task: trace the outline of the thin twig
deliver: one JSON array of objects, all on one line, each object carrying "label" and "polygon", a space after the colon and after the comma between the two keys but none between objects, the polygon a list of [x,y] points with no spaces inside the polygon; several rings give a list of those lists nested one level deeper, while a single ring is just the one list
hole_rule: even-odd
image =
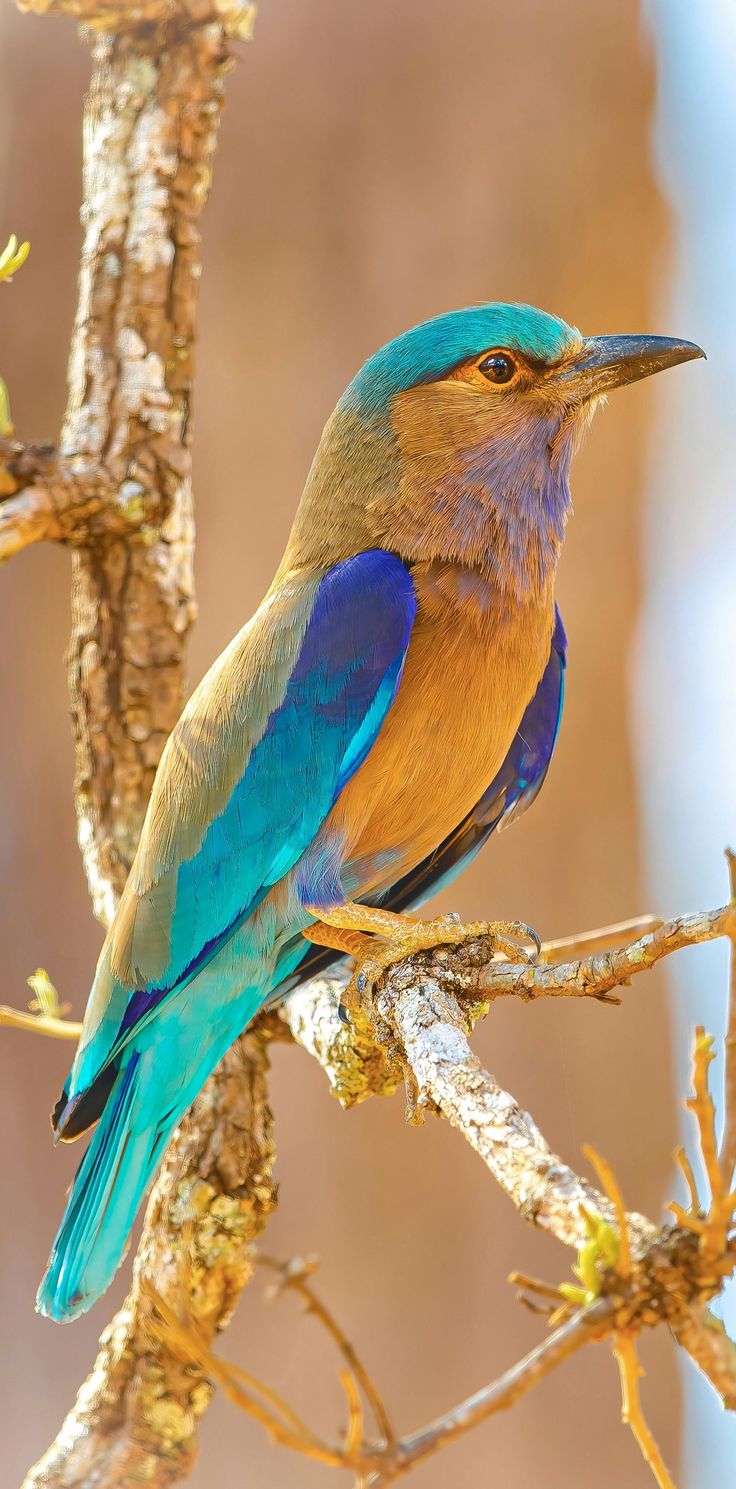
[{"label": "thin twig", "polygon": [[5,1005],[0,1005],[0,1026],[10,1027],[47,1036],[52,1038],[78,1041],[82,1028],[81,1023],[61,1017],[54,1017],[22,1011]]},{"label": "thin twig", "polygon": [[310,1264],[299,1260],[283,1263],[262,1254],[259,1258],[261,1263],[277,1273],[280,1279],[280,1288],[294,1291],[304,1300],[308,1312],[317,1318],[333,1340],[362,1389],[374,1415],[381,1437],[389,1446],[396,1441],[396,1435],[384,1401],[378,1387],[334,1316],[317,1294],[309,1282]]},{"label": "thin twig", "polygon": [[525,1273],[513,1270],[508,1276],[507,1281],[512,1285],[530,1291],[559,1305],[560,1296],[559,1288]]},{"label": "thin twig", "polygon": [[609,1300],[602,1299],[597,1304],[576,1314],[558,1328],[517,1364],[488,1386],[468,1398],[457,1407],[418,1432],[400,1440],[398,1456],[403,1467],[414,1466],[465,1434],[495,1412],[509,1408],[530,1390],[553,1369],[591,1340],[603,1338],[611,1327],[614,1310]]},{"label": "thin twig", "polygon": [[619,947],[623,944],[661,927],[663,923],[660,918],[648,914],[561,938],[543,942],[536,965],[554,962],[563,957],[570,959]]},{"label": "thin twig", "polygon": [[639,973],[650,969],[665,957],[691,946],[736,934],[736,906],[729,904],[714,911],[684,915],[660,924],[653,930],[622,947],[579,960],[548,965],[511,964],[502,962],[487,963],[476,975],[471,991],[482,997],[492,998],[511,991],[530,998],[557,995],[601,998]]},{"label": "thin twig", "polygon": [[724,1177],[724,1171],[719,1161],[716,1134],[716,1111],[709,1085],[709,1068],[715,1057],[712,1037],[699,1027],[696,1031],[693,1059],[693,1076],[694,1094],[685,1103],[686,1107],[696,1118],[700,1151],[710,1192],[710,1202],[706,1214],[701,1213],[696,1196],[693,1204],[694,1180],[688,1180],[691,1196],[691,1209],[686,1211],[678,1202],[671,1202],[669,1207],[680,1225],[699,1236],[702,1255],[714,1261],[723,1256],[726,1250],[736,1211],[736,1190],[731,1191]]},{"label": "thin twig", "polygon": [[675,1159],[684,1177],[688,1192],[690,1212],[697,1214],[699,1210],[699,1198],[696,1179],[686,1149],[681,1145],[675,1151]]},{"label": "thin twig", "polygon": [[163,1323],[156,1331],[163,1342],[177,1350],[184,1359],[196,1365],[222,1388],[228,1399],[258,1422],[273,1440],[294,1451],[332,1467],[346,1467],[344,1450],[337,1446],[332,1446],[313,1433],[274,1390],[241,1368],[215,1356],[199,1333],[180,1319],[161,1297],[153,1295],[152,1302]]},{"label": "thin twig", "polygon": [[629,1332],[616,1335],[613,1351],[619,1368],[622,1399],[622,1421],[629,1425],[645,1460],[650,1468],[660,1489],[676,1489],[666,1468],[659,1448],[644,1417],[639,1392],[639,1379],[643,1372],[636,1350],[635,1337]]},{"label": "thin twig", "polygon": [[[160,1315],[161,1325],[149,1323],[149,1331],[157,1334],[169,1344],[178,1344],[185,1354],[206,1364],[209,1373],[218,1368],[220,1362],[211,1354],[207,1342],[195,1325],[180,1318],[147,1278],[141,1285],[141,1292],[151,1301],[155,1314]],[[278,1393],[241,1366],[228,1363],[228,1375],[246,1391],[254,1395],[260,1395],[277,1416],[282,1418],[292,1432],[300,1436],[311,1436],[308,1427]]]},{"label": "thin twig", "polygon": [[[280,1396],[250,1374],[214,1355],[200,1336],[161,1299],[154,1299],[167,1343],[218,1383],[230,1400],[265,1428],[271,1438],[290,1449],[327,1466],[354,1470],[374,1485],[391,1483],[466,1433],[493,1414],[510,1407],[556,1367],[589,1341],[601,1339],[615,1327],[615,1308],[611,1301],[603,1298],[591,1307],[576,1313],[502,1376],[417,1432],[376,1444],[364,1440],[362,1411],[353,1368],[340,1374],[348,1402],[349,1420],[342,1446],[328,1443],[304,1425]],[[319,1316],[329,1318],[332,1337],[344,1336],[321,1304]]]},{"label": "thin twig", "polygon": [[348,1408],[348,1424],[345,1432],[344,1453],[347,1461],[353,1461],[360,1451],[364,1438],[363,1410],[360,1394],[355,1377],[352,1371],[346,1369],[339,1372],[339,1378],[345,1394]]}]

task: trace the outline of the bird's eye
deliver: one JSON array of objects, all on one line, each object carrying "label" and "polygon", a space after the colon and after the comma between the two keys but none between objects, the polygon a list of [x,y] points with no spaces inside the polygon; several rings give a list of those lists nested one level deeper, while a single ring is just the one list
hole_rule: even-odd
[{"label": "bird's eye", "polygon": [[478,364],[478,369],[489,382],[498,385],[507,384],[513,379],[518,369],[514,359],[507,351],[492,351]]}]

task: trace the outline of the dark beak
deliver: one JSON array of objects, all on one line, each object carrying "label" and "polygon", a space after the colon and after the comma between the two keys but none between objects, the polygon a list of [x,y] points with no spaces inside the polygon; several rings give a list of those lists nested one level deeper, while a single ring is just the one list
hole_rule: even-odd
[{"label": "dark beak", "polygon": [[705,357],[705,352],[694,343],[670,338],[640,335],[614,335],[588,338],[584,340],[581,350],[560,375],[560,383],[577,399],[587,399],[603,395],[612,390],[686,361]]}]

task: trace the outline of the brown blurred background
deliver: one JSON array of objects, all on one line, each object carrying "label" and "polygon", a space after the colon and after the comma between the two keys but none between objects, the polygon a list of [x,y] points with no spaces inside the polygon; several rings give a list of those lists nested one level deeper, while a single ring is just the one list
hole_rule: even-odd
[{"label": "brown blurred background", "polygon": [[[668,271],[668,220],[652,175],[650,138],[654,83],[651,49],[636,0],[453,0],[374,0],[370,7],[327,0],[269,0],[230,80],[213,197],[207,212],[196,416],[197,579],[200,617],[190,656],[194,681],[255,606],[271,578],[324,418],[361,361],[384,340],[437,311],[487,298],[532,300],[590,331],[679,330],[659,323],[654,292]],[[286,1048],[275,1051],[274,1086],[281,1200],[266,1246],[279,1257],[315,1250],[322,1259],[321,1288],[374,1371],[402,1430],[418,1426],[510,1365],[541,1336],[542,1324],[519,1308],[505,1279],[511,1267],[561,1279],[571,1257],[523,1225],[459,1138],[434,1121],[418,1132],[404,1126],[401,1098],[342,1113],[306,1055]],[[641,599],[638,537],[651,392],[647,385],[617,394],[575,466],[576,512],[558,586],[571,646],[567,710],[550,779],[535,809],[491,847],[445,902],[467,915],[522,916],[548,937],[665,906],[645,904],[639,824],[628,741],[627,665]],[[63,552],[38,548],[20,557],[0,575],[0,806],[2,1001],[24,1002],[24,977],[42,963],[80,1016],[101,934],[92,919],[76,844],[63,653],[68,620],[69,565]],[[15,421],[23,437],[53,437],[61,416],[79,240],[80,118],[89,61],[70,24],[21,17],[5,2],[0,10],[0,238],[12,230],[33,240],[33,256],[14,289],[2,294],[1,369],[10,386]],[[652,980],[626,994],[623,1007],[498,1004],[475,1037],[482,1059],[533,1113],[551,1143],[574,1163],[588,1140],[612,1160],[630,1204],[656,1216],[668,1188],[676,1122],[664,983]],[[92,1315],[63,1330],[33,1315],[33,1298],[77,1153],[52,1150],[47,1117],[71,1054],[67,1046],[6,1032],[0,1044],[2,1134],[0,1489],[11,1489],[47,1444],[93,1358],[97,1336],[125,1290],[129,1268]],[[609,1351],[589,1349],[523,1402],[416,1473],[417,1489],[500,1484],[646,1489],[650,1476],[618,1418],[617,1376]],[[333,1361],[314,1324],[287,1301],[266,1309],[257,1282],[223,1341],[223,1351],[269,1381],[330,1433],[343,1415]],[[205,1418],[196,1488],[308,1489],[328,1481],[328,1471],[288,1457],[222,1399]],[[665,1336],[645,1342],[647,1412],[671,1465],[679,1463],[679,1381]]]}]

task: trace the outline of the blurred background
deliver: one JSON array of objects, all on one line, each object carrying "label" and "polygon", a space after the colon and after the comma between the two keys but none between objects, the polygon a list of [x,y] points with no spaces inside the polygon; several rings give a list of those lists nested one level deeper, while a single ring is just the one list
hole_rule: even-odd
[{"label": "blurred background", "polygon": [[[548,938],[634,915],[715,906],[726,894],[721,849],[736,830],[736,733],[732,364],[736,238],[736,15],[727,0],[555,0],[405,0],[346,6],[337,0],[269,0],[231,78],[205,236],[196,417],[197,581],[200,615],[190,654],[193,683],[250,613],[270,581],[324,419],[362,360],[383,341],[434,312],[488,298],[532,300],[592,333],[651,330],[700,340],[710,361],[616,394],[574,468],[575,511],[558,584],[571,650],[564,725],[547,786],[534,810],[492,846],[444,902],[467,916],[524,917]],[[318,1068],[299,1050],[276,1049],[273,1086],[282,1199],[266,1241],[272,1255],[320,1254],[322,1291],[371,1367],[402,1430],[415,1428],[500,1373],[539,1339],[543,1325],[519,1307],[505,1279],[512,1267],[561,1280],[571,1257],[523,1225],[462,1141],[438,1122],[408,1130],[400,1098],[341,1113]],[[681,1135],[690,1025],[723,1029],[726,959],[718,948],[695,951],[625,992],[623,1007],[497,1004],[474,1038],[482,1059],[536,1118],[551,1144],[574,1164],[588,1140],[612,1161],[630,1205],[656,1217],[674,1189],[671,1152]],[[64,552],[39,547],[19,557],[0,576],[0,812],[2,1001],[24,1003],[26,975],[42,963],[80,1017],[99,944],[76,848],[64,659],[70,569]],[[31,237],[34,253],[14,289],[1,293],[0,358],[21,437],[52,438],[60,424],[79,244],[80,119],[89,60],[70,23],[21,17],[6,0],[0,8],[0,232]],[[68,1046],[7,1032],[0,1043],[1,1174],[0,1275],[2,1442],[0,1489],[12,1489],[50,1440],[93,1358],[98,1334],[124,1294],[130,1267],[92,1314],[63,1331],[33,1315],[33,1298],[77,1154],[52,1150],[47,1117],[69,1060]],[[619,1417],[616,1369],[608,1349],[588,1349],[521,1403],[416,1473],[417,1489],[513,1482],[516,1489],[595,1482],[598,1489],[648,1489],[651,1479]],[[314,1325],[288,1300],[266,1308],[257,1280],[222,1343],[222,1352],[267,1380],[329,1434],[343,1417],[333,1358]],[[736,1432],[662,1332],[644,1342],[646,1412],[681,1486],[721,1489],[736,1454]],[[218,1398],[204,1421],[195,1488],[317,1489],[329,1472],[277,1450],[233,1406]]]}]

